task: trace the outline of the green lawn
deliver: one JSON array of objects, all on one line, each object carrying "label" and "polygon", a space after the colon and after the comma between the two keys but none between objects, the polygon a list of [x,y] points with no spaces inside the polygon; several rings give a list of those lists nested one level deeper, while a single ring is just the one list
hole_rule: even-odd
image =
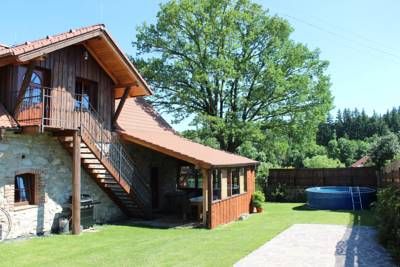
[{"label": "green lawn", "polygon": [[0,244],[0,266],[6,266],[161,266],[230,266],[235,262],[278,234],[293,224],[297,223],[356,224],[373,225],[372,213],[366,211],[354,213],[348,212],[314,211],[304,209],[303,204],[289,203],[267,203],[265,207],[265,213],[253,215],[247,220],[222,226],[214,230],[198,229],[157,229],[129,226],[103,226],[99,232],[85,233],[80,236],[72,236],[68,235],[39,238]]}]

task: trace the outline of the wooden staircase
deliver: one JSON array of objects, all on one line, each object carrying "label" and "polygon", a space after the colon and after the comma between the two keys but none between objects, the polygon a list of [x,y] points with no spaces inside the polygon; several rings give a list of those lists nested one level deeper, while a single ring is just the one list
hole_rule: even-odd
[{"label": "wooden staircase", "polygon": [[[84,134],[82,134],[80,149],[81,162],[82,166],[86,171],[103,190],[121,209],[129,217],[149,217],[148,211],[149,212],[147,199],[142,199],[144,194],[145,195],[149,194],[149,192],[140,192],[137,190],[148,191],[147,185],[142,184],[142,188],[134,188],[133,184],[121,177],[121,171],[118,171],[107,156],[102,155],[100,149],[89,141],[90,139]],[[73,143],[73,137],[68,135],[59,137],[60,141],[67,150],[72,154]],[[129,177],[132,179],[144,179],[141,177]]]}]

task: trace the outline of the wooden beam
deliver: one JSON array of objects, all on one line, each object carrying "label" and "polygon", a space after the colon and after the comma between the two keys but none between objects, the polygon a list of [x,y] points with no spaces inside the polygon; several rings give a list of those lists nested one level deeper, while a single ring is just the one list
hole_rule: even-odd
[{"label": "wooden beam", "polygon": [[202,177],[202,195],[203,199],[202,210],[202,221],[203,225],[207,225],[207,220],[208,202],[208,193],[209,195],[208,188],[208,170],[204,169],[201,169]]},{"label": "wooden beam", "polygon": [[139,86],[138,82],[132,82],[134,83],[122,84],[117,84],[112,88],[115,89],[119,88],[134,87],[139,87]]},{"label": "wooden beam", "polygon": [[72,168],[72,234],[79,235],[81,231],[81,222],[80,218],[81,210],[80,204],[81,200],[81,164],[80,151],[81,137],[79,132],[75,131],[73,135],[73,152],[72,159],[73,163]]},{"label": "wooden beam", "polygon": [[208,228],[211,228],[212,212],[213,193],[213,173],[211,170],[207,170],[207,174],[208,192],[208,196],[207,205],[208,203],[207,212],[207,224]]},{"label": "wooden beam", "polygon": [[112,120],[112,126],[115,127],[116,123],[124,105],[128,96],[130,91],[130,86],[126,87],[123,95],[116,110]]},{"label": "wooden beam", "polygon": [[33,73],[36,63],[36,61],[32,60],[29,64],[20,88],[18,94],[14,110],[14,116],[16,116],[16,112],[17,112],[20,105],[23,100],[25,94],[27,89],[30,84]]}]

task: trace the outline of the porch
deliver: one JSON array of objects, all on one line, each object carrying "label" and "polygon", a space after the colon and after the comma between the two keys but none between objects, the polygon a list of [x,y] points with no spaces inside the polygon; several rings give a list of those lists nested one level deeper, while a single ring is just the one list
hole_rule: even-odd
[{"label": "porch", "polygon": [[[185,221],[193,220],[212,228],[239,218],[242,214],[250,212],[251,197],[254,190],[255,168],[257,162],[249,159],[197,144],[178,135],[144,99],[127,99],[114,129],[96,111],[85,94],[76,94],[55,88],[30,85],[17,107],[15,117],[21,127],[28,129],[36,128],[39,132],[50,131],[59,136],[62,143],[75,157],[74,162],[80,167],[80,163],[95,180],[119,205],[128,215],[136,217],[140,213],[144,216],[149,216],[160,209],[154,205],[162,198],[155,199],[155,192],[162,183],[156,184],[151,169],[152,156],[142,161],[136,152],[129,149],[129,145],[136,145],[175,159],[179,168],[169,182],[173,181],[173,185],[163,198],[168,207],[161,211],[168,215],[177,214]],[[164,173],[176,167],[166,166]],[[115,106],[119,106],[121,101],[117,100]]]}]

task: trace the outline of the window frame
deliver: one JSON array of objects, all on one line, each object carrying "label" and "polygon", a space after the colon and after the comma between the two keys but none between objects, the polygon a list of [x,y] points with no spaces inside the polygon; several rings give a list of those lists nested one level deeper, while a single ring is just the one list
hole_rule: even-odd
[{"label": "window frame", "polygon": [[[95,110],[97,113],[98,107],[98,82],[83,78],[79,77],[76,77],[75,82],[74,96],[75,100],[75,106],[74,106],[77,111],[87,111],[91,108]],[[87,107],[83,105],[83,100],[81,99],[85,99],[87,102]],[[78,90],[80,90],[80,93],[78,93]]]},{"label": "window frame", "polygon": [[[18,207],[23,206],[28,206],[37,205],[38,193],[37,187],[39,178],[37,174],[32,172],[23,172],[21,173],[17,173],[14,177],[14,206]],[[21,198],[20,194],[17,198],[18,191],[19,193],[21,189],[22,188],[18,188],[17,184],[18,182],[17,181],[18,177],[22,179],[24,184],[26,196],[24,196],[28,199],[23,201],[17,200]]]},{"label": "window frame", "polygon": [[[178,169],[177,182],[177,188],[183,190],[197,190],[202,189],[202,178],[200,170],[196,169],[194,166],[188,165],[180,165]],[[187,168],[191,170],[191,173],[194,177],[194,187],[182,186],[181,187],[182,170],[183,168]],[[186,181],[188,180],[186,176]],[[187,175],[188,176],[191,174]]]}]

